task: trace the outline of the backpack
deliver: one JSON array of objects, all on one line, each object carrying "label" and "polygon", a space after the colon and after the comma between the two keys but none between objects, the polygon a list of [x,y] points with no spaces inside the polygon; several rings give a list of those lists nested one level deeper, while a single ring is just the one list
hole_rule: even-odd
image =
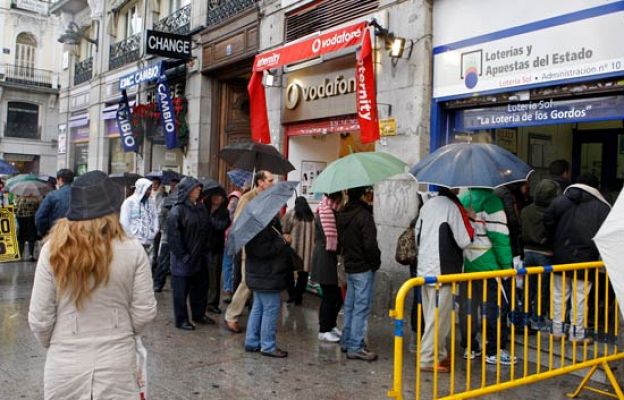
[{"label": "backpack", "polygon": [[395,260],[400,264],[405,265],[414,265],[417,261],[418,249],[417,249],[415,233],[414,227],[415,229],[416,217],[410,224],[410,225],[399,237],[397,241],[395,256]]}]

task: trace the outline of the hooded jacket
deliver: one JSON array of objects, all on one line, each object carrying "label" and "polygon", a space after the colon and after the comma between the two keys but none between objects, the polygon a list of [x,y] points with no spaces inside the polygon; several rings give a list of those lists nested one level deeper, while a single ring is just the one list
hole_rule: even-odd
[{"label": "hooded jacket", "polygon": [[207,260],[208,250],[209,217],[205,207],[202,203],[192,204],[189,199],[189,195],[192,190],[201,185],[199,181],[191,177],[185,177],[177,186],[177,203],[171,210],[167,218],[167,238],[171,254],[171,272],[173,276],[188,277],[194,275],[204,266]]},{"label": "hooded jacket", "polygon": [[544,217],[544,222],[548,235],[552,241],[554,253],[553,264],[585,262],[598,260],[600,255],[592,239],[596,234],[610,211],[610,206],[598,190],[583,184],[575,184],[568,187],[563,194],[554,199],[546,211]]},{"label": "hooded jacket", "polygon": [[556,181],[549,179],[543,179],[537,186],[535,192],[534,203],[524,208],[521,212],[522,239],[525,251],[535,251],[547,254],[552,255],[552,246],[548,237],[544,221],[544,215],[546,210],[551,203],[560,193],[560,186]]},{"label": "hooded jacket", "polygon": [[377,240],[377,232],[374,218],[369,206],[360,200],[351,200],[345,207],[343,211],[337,214],[336,219],[337,225],[339,246],[341,247],[345,269],[346,273],[359,273],[379,270],[381,263],[381,254]]},{"label": "hooded jacket", "polygon": [[434,276],[443,274],[462,273],[463,257],[462,249],[466,248],[471,242],[470,234],[467,229],[458,205],[444,195],[439,195],[429,200],[423,205],[416,223],[415,230],[416,241],[418,246],[418,276]]},{"label": "hooded jacket", "polygon": [[123,202],[120,214],[120,221],[125,231],[128,235],[136,238],[144,245],[149,245],[159,231],[158,218],[156,207],[153,199],[149,196],[145,199],[145,194],[152,185],[151,181],[144,178],[139,178],[135,184],[135,192]]},{"label": "hooded jacket", "polygon": [[512,267],[512,252],[503,201],[490,189],[473,188],[469,190],[460,197],[460,201],[467,210],[472,209],[476,215],[475,219],[471,220],[474,230],[474,240],[464,251],[464,272],[475,272],[494,271]]},{"label": "hooded jacket", "polygon": [[61,188],[53,191],[46,196],[35,214],[35,221],[38,233],[42,238],[47,234],[57,220],[65,217],[69,208],[71,185],[69,184],[64,184]]}]

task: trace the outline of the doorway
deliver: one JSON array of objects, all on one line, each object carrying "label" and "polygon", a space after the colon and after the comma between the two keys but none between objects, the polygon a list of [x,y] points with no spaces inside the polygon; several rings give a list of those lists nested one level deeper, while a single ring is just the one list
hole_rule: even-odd
[{"label": "doorway", "polygon": [[605,130],[575,130],[573,138],[572,171],[573,182],[578,176],[589,173],[598,177],[600,181],[600,189],[610,202],[614,202],[622,187],[624,180],[624,130],[620,129],[609,129]]}]

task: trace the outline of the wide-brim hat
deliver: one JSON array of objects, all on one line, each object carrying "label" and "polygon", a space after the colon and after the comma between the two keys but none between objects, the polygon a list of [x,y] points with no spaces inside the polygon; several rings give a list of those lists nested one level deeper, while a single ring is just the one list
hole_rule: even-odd
[{"label": "wide-brim hat", "polygon": [[70,196],[70,203],[67,218],[73,221],[80,221],[93,219],[105,216],[119,211],[124,200],[123,188],[112,181],[107,174],[98,170],[94,170],[86,173],[75,179],[71,187]]}]

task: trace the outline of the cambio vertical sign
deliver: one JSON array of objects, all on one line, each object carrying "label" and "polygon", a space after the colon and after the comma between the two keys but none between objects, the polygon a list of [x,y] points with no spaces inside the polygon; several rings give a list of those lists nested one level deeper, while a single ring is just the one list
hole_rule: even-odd
[{"label": "cambio vertical sign", "polygon": [[175,115],[170,90],[166,76],[162,75],[159,79],[157,85],[157,99],[158,109],[160,113],[163,131],[165,134],[165,141],[167,149],[175,149],[178,145]]},{"label": "cambio vertical sign", "polygon": [[116,117],[121,137],[122,145],[125,152],[136,152],[138,148],[133,132],[131,122],[131,113],[126,90],[124,88],[116,113]]},{"label": "cambio vertical sign", "polygon": [[356,74],[358,82],[357,97],[358,120],[360,124],[362,143],[369,143],[379,139],[379,131],[376,108],[375,79],[372,61],[372,52],[370,35],[368,31],[368,23],[363,22],[323,33],[317,36],[257,55],[254,61],[253,72],[248,88],[251,108],[251,132],[253,140],[262,143],[270,143],[270,137],[265,92],[262,83],[263,72],[272,69],[318,57],[329,53],[356,46],[362,46],[362,50],[358,59]]}]

